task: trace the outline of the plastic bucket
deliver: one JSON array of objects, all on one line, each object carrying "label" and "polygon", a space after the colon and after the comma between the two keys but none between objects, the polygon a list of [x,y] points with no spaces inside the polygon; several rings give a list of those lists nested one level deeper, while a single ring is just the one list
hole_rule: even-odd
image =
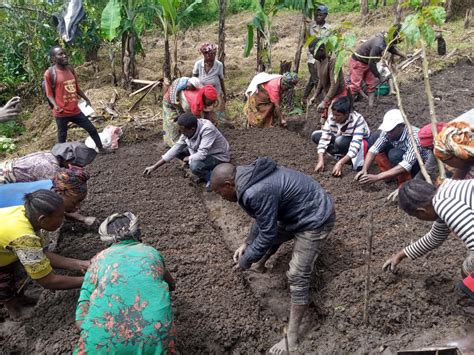
[{"label": "plastic bucket", "polygon": [[388,95],[390,90],[390,86],[386,83],[379,85],[376,86],[376,95],[379,96],[384,96]]}]

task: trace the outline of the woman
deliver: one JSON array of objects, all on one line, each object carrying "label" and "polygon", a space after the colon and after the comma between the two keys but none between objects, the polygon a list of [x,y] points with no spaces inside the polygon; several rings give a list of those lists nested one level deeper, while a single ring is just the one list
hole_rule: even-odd
[{"label": "woman", "polygon": [[321,130],[314,131],[311,138],[318,147],[318,161],[315,168],[315,172],[322,172],[324,169],[324,155],[327,151],[329,154],[341,157],[335,165],[332,171],[332,175],[338,177],[342,175],[343,166],[351,160],[354,171],[362,167],[364,162],[364,146],[367,146],[367,140],[370,136],[370,128],[362,115],[352,110],[351,100],[349,96],[344,96],[337,99],[332,106],[332,112]]},{"label": "woman", "polygon": [[400,208],[410,215],[425,221],[434,221],[432,228],[427,234],[415,242],[401,250],[384,263],[383,269],[394,272],[401,261],[407,257],[413,260],[424,255],[442,244],[447,238],[451,231],[467,244],[468,254],[462,265],[463,278],[474,271],[474,180],[454,180],[448,179],[438,188],[422,180],[414,179],[403,184],[399,189],[398,199]]},{"label": "woman", "polygon": [[193,70],[193,76],[198,78],[203,85],[211,85],[217,90],[218,98],[214,110],[209,112],[209,119],[215,123],[216,127],[223,128],[225,121],[225,110],[226,92],[224,82],[224,68],[222,62],[215,59],[217,50],[217,45],[209,43],[205,43],[201,46],[200,51],[204,58],[195,62]]},{"label": "woman", "polygon": [[434,155],[444,163],[456,169],[455,178],[463,178],[467,175],[474,164],[474,126],[464,122],[450,122],[436,137],[434,141]]},{"label": "woman", "polygon": [[0,209],[0,303],[4,303],[12,318],[18,318],[21,313],[21,306],[30,301],[22,295],[22,289],[27,280],[26,276],[23,271],[32,279],[37,281],[44,288],[54,290],[80,288],[84,277],[55,274],[52,268],[58,268],[72,270],[86,270],[91,262],[87,260],[78,260],[64,257],[45,251],[45,240],[36,234],[41,230],[53,231],[59,228],[63,222],[64,216],[64,203],[62,198],[50,190],[40,190],[24,195],[24,205]]},{"label": "woman", "polygon": [[162,354],[175,352],[175,334],[170,297],[170,291],[174,290],[174,281],[165,266],[163,258],[155,248],[142,244],[138,218],[129,212],[122,214],[117,213],[110,216],[100,225],[99,232],[102,241],[113,244],[92,259],[91,265],[84,279],[76,310],[76,324],[81,332],[79,341],[75,351],[78,354],[95,353],[100,350],[112,353],[128,354],[129,353]]},{"label": "woman", "polygon": [[282,75],[273,75],[262,72],[256,75],[252,80],[246,91],[247,100],[244,111],[247,116],[249,126],[264,127],[272,127],[274,123],[278,123],[286,128],[286,122],[281,109],[281,102],[282,94],[286,91],[294,88],[298,81],[297,74],[288,72]]},{"label": "woman", "polygon": [[42,189],[52,190],[64,199],[65,214],[67,218],[78,221],[90,226],[96,221],[96,217],[87,217],[80,215],[77,211],[81,203],[87,197],[87,182],[90,176],[84,169],[77,167],[73,167],[69,169],[60,169],[51,180],[43,180],[31,182],[0,185],[0,208],[22,205],[24,194],[33,192]]},{"label": "woman", "polygon": [[205,110],[205,108],[211,106],[216,102],[218,97],[216,89],[210,85],[204,85],[203,87],[198,78],[194,78],[183,77],[174,80],[171,84],[165,91],[163,98],[163,122],[164,140],[165,144],[171,147],[178,141],[179,137],[178,127],[176,122],[178,117],[185,112],[191,112],[198,118],[203,117],[207,119],[211,118]]},{"label": "woman", "polygon": [[44,151],[32,153],[22,157],[9,160],[0,163],[0,183],[30,182],[41,180],[52,179],[57,172],[62,168],[67,168],[71,166],[76,166],[83,167],[91,163],[95,158],[97,154],[94,150],[87,147],[84,143],[78,142],[57,143],[50,152]]}]

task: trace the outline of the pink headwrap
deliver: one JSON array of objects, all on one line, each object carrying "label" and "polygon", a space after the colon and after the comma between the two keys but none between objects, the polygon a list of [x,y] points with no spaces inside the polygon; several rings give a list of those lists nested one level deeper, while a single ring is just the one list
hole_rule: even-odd
[{"label": "pink headwrap", "polygon": [[203,54],[208,53],[216,53],[218,46],[212,43],[204,43],[200,48],[200,52]]},{"label": "pink headwrap", "polygon": [[[420,144],[422,147],[429,148],[433,147],[434,143],[434,141],[432,133],[432,125],[431,123],[424,126],[420,129],[418,133],[418,137],[420,141]],[[447,123],[443,122],[437,122],[436,125],[437,133],[439,133],[446,127]]]},{"label": "pink headwrap", "polygon": [[[216,89],[211,85],[206,85],[199,89],[198,89],[196,94],[188,97],[188,102],[191,107],[191,111],[194,115],[199,117],[203,111],[205,107],[204,100],[204,96],[209,100],[213,101],[217,101],[218,95]],[[190,94],[196,91],[192,90],[185,91]]]}]

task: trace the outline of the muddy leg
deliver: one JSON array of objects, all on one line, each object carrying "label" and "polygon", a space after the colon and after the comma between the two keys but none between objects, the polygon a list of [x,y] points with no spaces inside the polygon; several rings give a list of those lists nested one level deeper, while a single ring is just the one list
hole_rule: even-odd
[{"label": "muddy leg", "polygon": [[368,93],[369,108],[370,107],[372,107],[374,103],[375,99],[375,92],[370,92],[372,93]]},{"label": "muddy leg", "polygon": [[10,317],[12,320],[16,320],[20,319],[22,314],[20,300],[16,297],[12,299],[7,301],[3,301],[0,303],[4,304],[8,312]]},{"label": "muddy leg", "polygon": [[[288,342],[288,351],[295,351],[297,347],[298,343],[298,333],[301,322],[303,317],[308,309],[308,305],[298,305],[292,304],[290,310],[290,316],[287,336]],[[286,343],[285,339],[283,339],[273,346],[269,351],[270,354],[285,354],[287,349],[286,348]]]}]

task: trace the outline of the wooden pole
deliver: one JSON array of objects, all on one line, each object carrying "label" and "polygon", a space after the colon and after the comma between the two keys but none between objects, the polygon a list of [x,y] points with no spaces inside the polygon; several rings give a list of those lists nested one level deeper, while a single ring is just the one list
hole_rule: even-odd
[{"label": "wooden pole", "polygon": [[[421,40],[422,47],[423,69],[424,81],[425,91],[427,96],[429,107],[431,121],[432,125],[431,126],[433,138],[438,134],[436,125],[437,121],[435,112],[434,103],[429,77],[428,59],[426,53],[426,45],[424,41],[425,40]],[[446,176],[444,165],[438,158],[437,161],[440,177],[443,181]]]},{"label": "wooden pole", "polygon": [[299,68],[301,59],[301,56],[304,44],[306,32],[306,24],[305,19],[306,21],[306,16],[304,12],[302,14],[302,20],[298,42],[297,50],[295,56],[293,66],[293,71],[297,73],[299,72]]},{"label": "wooden pole", "polygon": [[371,210],[369,216],[369,220],[368,245],[367,270],[366,275],[366,279],[364,297],[364,306],[363,321],[365,326],[368,326],[369,321],[368,310],[369,299],[370,285],[370,267],[372,252],[373,229],[373,213]]}]

